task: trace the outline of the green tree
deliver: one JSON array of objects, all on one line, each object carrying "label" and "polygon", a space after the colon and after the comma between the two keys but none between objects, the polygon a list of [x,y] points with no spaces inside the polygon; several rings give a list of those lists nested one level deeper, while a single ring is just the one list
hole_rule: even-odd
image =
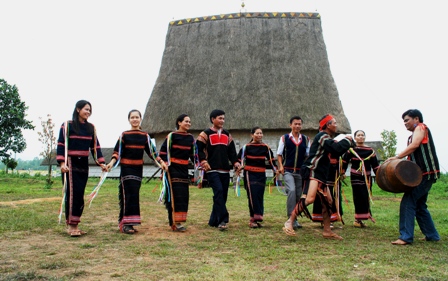
[{"label": "green tree", "polygon": [[52,177],[52,165],[51,161],[54,156],[54,150],[56,146],[56,138],[54,132],[54,128],[55,124],[52,121],[51,115],[49,113],[47,116],[47,120],[44,120],[40,117],[42,127],[42,131],[37,133],[39,137],[38,139],[44,146],[44,150],[40,154],[44,159],[44,160],[48,165],[48,172],[46,181],[48,186],[51,186],[53,182]]},{"label": "green tree", "polygon": [[2,163],[6,164],[5,165],[5,172],[8,173],[8,169],[12,169],[10,170],[12,171],[17,167],[18,163],[15,159],[7,157],[6,157],[2,159]]},{"label": "green tree", "polygon": [[4,80],[0,78],[0,153],[0,158],[10,158],[11,152],[19,153],[24,151],[26,147],[26,143],[21,131],[24,129],[35,129],[31,122],[25,119],[26,116],[25,111],[29,108],[21,100],[16,86],[11,86]]},{"label": "green tree", "polygon": [[386,159],[392,157],[396,155],[396,150],[397,138],[396,134],[394,130],[388,131],[389,130],[384,130],[381,132],[382,144],[383,149],[378,149],[378,153],[379,153],[382,159]]}]

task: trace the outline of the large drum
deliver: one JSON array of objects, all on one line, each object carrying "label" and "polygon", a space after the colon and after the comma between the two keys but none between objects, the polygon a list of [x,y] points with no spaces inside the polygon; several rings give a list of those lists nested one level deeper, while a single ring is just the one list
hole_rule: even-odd
[{"label": "large drum", "polygon": [[376,180],[378,185],[382,190],[394,193],[406,192],[410,191],[420,184],[422,180],[422,172],[419,166],[413,162],[406,160],[395,159],[387,162],[383,163],[378,170],[376,176]]}]

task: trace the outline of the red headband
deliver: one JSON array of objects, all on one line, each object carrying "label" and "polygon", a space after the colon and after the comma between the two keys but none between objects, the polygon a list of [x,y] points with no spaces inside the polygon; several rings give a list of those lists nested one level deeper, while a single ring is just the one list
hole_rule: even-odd
[{"label": "red headband", "polygon": [[329,115],[323,119],[319,122],[319,130],[323,130],[321,129],[330,121],[334,118],[331,114],[327,114]]}]

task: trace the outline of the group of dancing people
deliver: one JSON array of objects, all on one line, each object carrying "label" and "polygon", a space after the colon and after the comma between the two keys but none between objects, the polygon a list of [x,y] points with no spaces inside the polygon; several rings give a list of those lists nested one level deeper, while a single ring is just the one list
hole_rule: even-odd
[{"label": "group of dancing people", "polygon": [[[119,230],[123,233],[132,234],[138,231],[135,227],[141,224],[139,192],[143,175],[143,156],[145,152],[164,172],[165,191],[162,198],[167,210],[169,225],[173,231],[184,233],[188,210],[190,177],[188,171],[190,161],[205,175],[213,193],[213,204],[208,225],[223,231],[228,230],[229,214],[226,206],[230,179],[230,170],[233,169],[238,179],[242,173],[247,196],[249,212],[249,228],[262,228],[264,208],[264,193],[267,179],[266,168],[272,169],[276,179],[282,175],[285,184],[287,220],[282,230],[288,235],[296,235],[295,230],[302,227],[296,218],[303,214],[310,219],[322,223],[324,238],[342,240],[341,236],[332,231],[332,221],[342,221],[342,211],[340,193],[340,184],[350,163],[350,176],[355,207],[354,227],[366,227],[365,219],[374,221],[370,207],[371,193],[371,173],[378,170],[379,164],[373,149],[365,145],[365,132],[361,130],[356,131],[353,139],[349,134],[336,141],[337,121],[332,115],[326,114],[319,122],[319,132],[312,141],[308,136],[301,134],[302,122],[301,116],[293,116],[290,120],[291,132],[280,137],[276,159],[271,149],[263,140],[262,127],[254,127],[250,132],[251,140],[237,152],[232,136],[224,127],[225,112],[217,108],[210,113],[211,127],[201,132],[197,138],[188,132],[191,126],[190,117],[186,114],[179,115],[175,121],[176,130],[168,134],[158,152],[149,135],[141,129],[142,114],[137,110],[131,110],[127,115],[131,128],[120,135],[109,163],[103,157],[94,125],[88,122],[93,109],[89,101],[79,100],[76,105],[71,120],[63,123],[60,130],[57,148],[57,160],[61,168],[64,190],[65,215],[68,235],[78,237],[87,233],[78,228],[84,205],[84,193],[88,178],[88,159],[90,152],[104,173],[120,165],[120,179],[118,189],[119,212],[118,221]],[[426,236],[429,240],[438,241],[438,236],[428,230]],[[413,151],[409,149],[401,153],[403,157],[412,155]],[[437,172],[431,172],[430,183],[437,177]],[[312,215],[306,207],[313,203]],[[438,164],[429,169],[438,169]]]}]

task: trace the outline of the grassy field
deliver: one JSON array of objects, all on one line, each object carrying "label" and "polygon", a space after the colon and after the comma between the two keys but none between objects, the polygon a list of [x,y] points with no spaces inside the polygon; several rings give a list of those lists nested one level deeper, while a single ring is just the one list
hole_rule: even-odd
[{"label": "grassy field", "polygon": [[[363,229],[353,228],[353,206],[350,187],[345,186],[343,191],[347,202],[343,204],[345,225],[335,223],[335,232],[344,237],[344,241],[329,241],[322,238],[320,225],[303,218],[299,219],[303,226],[296,237],[288,237],[281,231],[285,218],[285,197],[274,188],[270,194],[268,187],[265,196],[265,215],[264,228],[250,230],[246,195],[243,189],[239,198],[230,191],[228,205],[230,216],[229,230],[223,233],[207,225],[212,203],[212,189],[190,187],[190,209],[185,233],[174,233],[169,228],[165,207],[157,202],[160,182],[156,181],[141,184],[141,213],[143,222],[136,235],[126,235],[118,232],[117,223],[118,208],[116,180],[107,180],[90,208],[85,209],[80,227],[89,234],[78,238],[71,238],[66,234],[65,225],[57,223],[58,210],[61,198],[61,189],[59,182],[51,189],[45,189],[45,178],[28,176],[14,177],[0,175],[0,280],[448,280],[448,176],[444,176],[431,190],[428,205],[442,239],[438,242],[426,242],[417,240],[422,235],[417,225],[415,230],[416,242],[407,246],[394,246],[389,243],[398,238],[398,213],[401,194],[387,193],[374,186],[374,201],[372,209],[376,223],[368,222],[368,227]],[[98,179],[92,179],[88,184],[86,195],[92,190]]]}]

